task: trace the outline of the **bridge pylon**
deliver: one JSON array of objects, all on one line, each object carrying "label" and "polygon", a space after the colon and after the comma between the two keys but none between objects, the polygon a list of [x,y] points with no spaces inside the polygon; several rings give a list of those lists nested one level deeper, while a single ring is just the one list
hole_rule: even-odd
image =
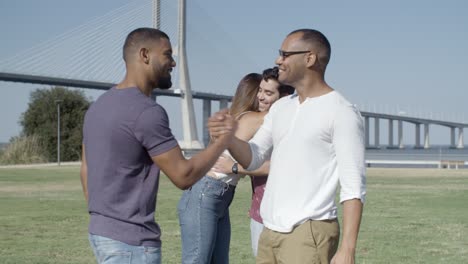
[{"label": "bridge pylon", "polygon": [[178,42],[177,53],[179,58],[178,62],[179,78],[179,87],[181,91],[182,122],[183,130],[183,140],[178,142],[182,149],[192,150],[201,149],[205,146],[203,144],[198,138],[192,94],[186,54],[186,43],[185,39],[186,33],[186,0],[179,0],[178,13]]}]

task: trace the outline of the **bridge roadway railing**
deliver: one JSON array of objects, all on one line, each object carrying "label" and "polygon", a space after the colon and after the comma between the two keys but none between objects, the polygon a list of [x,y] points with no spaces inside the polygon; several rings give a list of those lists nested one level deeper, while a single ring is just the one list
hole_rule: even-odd
[{"label": "bridge roadway railing", "polygon": [[[379,148],[380,146],[379,138],[380,132],[380,119],[384,119],[388,120],[388,148],[404,148],[403,139],[403,122],[411,123],[415,125],[415,148],[422,148],[420,143],[421,135],[421,125],[424,125],[424,143],[423,148],[430,148],[429,139],[429,125],[435,125],[444,126],[450,128],[450,147],[462,149],[464,146],[463,131],[465,127],[468,127],[467,123],[454,122],[413,117],[401,115],[394,115],[378,113],[366,112],[362,111],[361,113],[365,120],[365,140],[367,148]],[[393,122],[398,121],[398,144],[396,147],[393,143]],[[370,129],[370,124],[369,119],[374,118],[374,143],[372,146],[369,141]],[[458,139],[456,143],[456,130],[458,127]]]},{"label": "bridge roadway railing", "polygon": [[[449,127],[451,130],[451,142],[450,146],[454,148],[464,148],[463,135],[463,128],[468,127],[468,124],[453,122],[412,117],[400,115],[394,115],[360,111],[365,120],[365,140],[367,148],[378,148],[380,144],[380,135],[379,120],[384,119],[388,120],[388,145],[390,148],[394,147],[403,148],[403,122],[411,123],[415,125],[415,147],[420,148],[420,125],[424,125],[424,148],[429,148],[429,125],[437,125]],[[55,85],[69,87],[84,88],[102,90],[106,90],[115,85],[115,83],[111,83],[50,77],[0,72],[0,81],[19,82],[48,85]],[[203,100],[203,124],[206,124],[208,118],[211,114],[211,101],[219,101],[220,109],[228,107],[228,103],[232,100],[232,96],[193,91],[191,96],[195,99]],[[153,93],[154,99],[158,96],[183,97],[184,95],[183,91],[179,89],[162,90],[156,89]],[[398,146],[393,146],[393,121],[398,121]],[[369,119],[374,118],[374,145],[371,146],[369,140],[370,124]],[[203,126],[203,141],[205,145],[209,142],[209,136],[206,126]],[[458,128],[458,141],[455,145],[455,129]]]},{"label": "bridge roadway railing", "polygon": [[[62,86],[66,87],[83,88],[101,90],[107,90],[117,84],[113,83],[101,82],[82,80],[78,80],[62,78],[40,76],[0,72],[0,81],[30,83],[34,84]],[[232,99],[232,96],[222,95],[202,92],[192,91],[192,97],[195,99],[203,100],[203,124],[207,123],[208,119],[211,115],[211,101],[219,101],[220,109],[227,108],[229,103]],[[153,96],[154,100],[158,96],[179,97],[183,97],[184,95],[183,91],[179,89],[164,90],[156,89],[153,92]],[[203,126],[203,141],[206,146],[209,141],[209,134],[206,126]]]}]

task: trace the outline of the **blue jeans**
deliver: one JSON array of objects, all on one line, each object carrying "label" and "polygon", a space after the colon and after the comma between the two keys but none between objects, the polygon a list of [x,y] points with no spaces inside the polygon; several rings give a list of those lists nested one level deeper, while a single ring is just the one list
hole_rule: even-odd
[{"label": "blue jeans", "polygon": [[89,240],[98,264],[161,264],[161,248],[157,247],[137,246],[129,245],[125,243],[97,235],[89,234]]},{"label": "blue jeans", "polygon": [[206,176],[201,179],[189,189],[184,192],[179,202],[178,207],[179,220],[181,229],[182,247],[182,264],[207,263],[220,263],[225,264],[229,263],[229,251],[231,231],[229,212],[228,208],[234,198],[235,187],[210,177]]}]

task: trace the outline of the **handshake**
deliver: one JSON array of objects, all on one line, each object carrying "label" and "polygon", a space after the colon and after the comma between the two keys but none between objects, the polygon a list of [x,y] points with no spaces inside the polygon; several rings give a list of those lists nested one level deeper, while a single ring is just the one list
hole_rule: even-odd
[{"label": "handshake", "polygon": [[207,124],[210,135],[212,142],[216,142],[224,145],[227,147],[231,142],[234,136],[235,132],[237,128],[237,121],[234,117],[229,114],[228,109],[224,109],[211,116],[208,120],[208,124]]}]

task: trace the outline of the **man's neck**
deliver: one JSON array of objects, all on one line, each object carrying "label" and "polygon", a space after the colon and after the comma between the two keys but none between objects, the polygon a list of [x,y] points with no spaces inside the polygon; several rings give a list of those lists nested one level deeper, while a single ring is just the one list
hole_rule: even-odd
[{"label": "man's neck", "polygon": [[303,82],[295,86],[295,88],[299,97],[299,99],[301,103],[308,98],[312,98],[321,96],[333,91],[333,87],[332,89],[323,79],[312,79],[310,80],[304,79]]},{"label": "man's neck", "polygon": [[137,78],[130,76],[132,75],[127,74],[123,81],[119,83],[116,87],[118,88],[116,89],[123,89],[127,88],[136,87],[144,94],[150,98],[153,88],[150,83],[146,81],[146,82],[141,79],[143,78]]}]

